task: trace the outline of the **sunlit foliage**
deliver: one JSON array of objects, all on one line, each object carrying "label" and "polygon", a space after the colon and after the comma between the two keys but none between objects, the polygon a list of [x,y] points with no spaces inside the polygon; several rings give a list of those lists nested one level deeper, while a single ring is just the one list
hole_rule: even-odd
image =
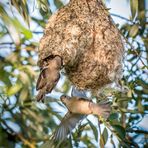
[{"label": "sunlit foliage", "polygon": [[[54,143],[51,139],[53,133],[64,114],[62,114],[65,110],[59,99],[60,93],[68,93],[70,89],[70,84],[68,80],[62,77],[61,83],[55,88],[51,95],[47,97],[44,104],[35,102],[36,91],[35,90],[36,80],[39,73],[39,69],[37,66],[37,49],[40,39],[43,34],[43,29],[48,19],[53,12],[53,8],[51,12],[51,6],[48,0],[21,0],[6,0],[0,2],[0,147],[27,147],[34,148],[41,145],[44,147],[92,147],[103,147],[106,143],[113,146],[120,147],[130,147],[147,146],[148,131],[140,126],[138,124],[148,112],[148,103],[146,99],[148,98],[148,67],[147,63],[148,55],[148,23],[146,17],[146,6],[144,0],[128,0],[132,14],[128,19],[123,17],[118,14],[111,14],[127,21],[126,23],[119,28],[124,37],[126,50],[124,64],[124,75],[121,82],[128,90],[122,93],[113,89],[103,91],[100,99],[110,95],[114,108],[108,120],[99,122],[98,117],[94,117],[93,122],[88,117],[85,121],[80,123],[69,138],[64,143]],[[54,0],[55,9],[63,6],[63,3],[59,0]],[[99,123],[101,123],[101,131],[100,128]]]}]

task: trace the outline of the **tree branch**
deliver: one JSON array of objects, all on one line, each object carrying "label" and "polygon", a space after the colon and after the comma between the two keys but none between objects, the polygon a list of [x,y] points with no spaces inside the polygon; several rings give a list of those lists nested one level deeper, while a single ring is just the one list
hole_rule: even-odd
[{"label": "tree branch", "polygon": [[140,130],[128,129],[125,131],[128,132],[133,133],[133,132],[141,134],[148,134],[148,131]]},{"label": "tree branch", "polygon": [[112,13],[111,12],[111,16],[117,17],[131,23],[134,24],[134,22],[130,20],[129,19],[119,15]]}]

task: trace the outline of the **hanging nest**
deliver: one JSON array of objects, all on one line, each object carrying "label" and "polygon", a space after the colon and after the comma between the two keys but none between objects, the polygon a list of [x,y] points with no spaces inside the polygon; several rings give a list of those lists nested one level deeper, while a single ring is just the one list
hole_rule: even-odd
[{"label": "hanging nest", "polygon": [[122,67],[122,62],[124,50],[123,44],[120,33],[117,28],[114,24],[111,18],[107,9],[101,0],[71,0],[68,5],[59,10],[54,14],[50,17],[45,29],[44,34],[40,42],[39,51],[39,59],[38,63],[41,68],[43,68],[45,59],[50,59],[56,55],[60,56],[62,58],[64,67],[67,75],[69,79],[74,85],[80,89],[91,90],[97,90],[105,85],[120,79],[121,75]]}]

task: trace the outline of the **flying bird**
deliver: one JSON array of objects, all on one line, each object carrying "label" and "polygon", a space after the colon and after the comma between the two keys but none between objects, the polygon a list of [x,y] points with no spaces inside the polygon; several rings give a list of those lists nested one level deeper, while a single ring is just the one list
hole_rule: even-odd
[{"label": "flying bird", "polygon": [[62,103],[67,107],[68,111],[62,120],[59,126],[54,135],[55,140],[59,140],[63,141],[70,132],[75,128],[76,124],[77,124],[86,117],[86,115],[92,114],[94,115],[101,116],[106,119],[109,116],[111,109],[109,102],[104,103],[100,104],[98,104],[91,101],[93,100],[88,100],[88,99],[75,96],[76,97],[71,97],[63,95],[62,95],[60,99],[61,99]]},{"label": "flying bird", "polygon": [[[113,82],[117,82],[121,79],[122,75],[122,65],[123,61],[124,49],[122,37],[116,26],[113,21],[106,7],[101,0],[70,0],[69,4],[60,9],[50,17],[46,26],[43,37],[41,38],[38,52],[39,54],[38,64],[41,69],[41,72],[37,84],[37,90],[40,90],[36,100],[43,100],[46,93],[50,93],[56,84],[60,76],[60,71],[63,67],[67,76],[71,83],[75,86],[80,90],[90,90],[94,97],[98,91],[103,87]],[[61,96],[61,100],[68,110],[65,116],[62,120],[60,125],[55,133],[55,139],[64,140],[68,133],[70,133],[79,121],[83,120],[87,115],[91,114],[99,116],[108,117],[110,112],[110,106],[108,103],[100,104],[95,103],[87,99],[87,97],[78,95],[70,97],[66,96]],[[50,63],[57,63],[58,60],[60,64],[53,64],[54,66]],[[57,61],[56,56],[58,59]]]},{"label": "flying bird", "polygon": [[36,90],[39,90],[38,94],[36,98],[37,98],[37,101],[43,101],[44,98],[46,93],[50,93],[57,83],[60,77],[60,70],[62,66],[62,59],[58,56],[54,56],[56,57],[53,57],[47,60],[46,58],[42,64],[42,66],[41,71],[39,77],[37,81]]}]

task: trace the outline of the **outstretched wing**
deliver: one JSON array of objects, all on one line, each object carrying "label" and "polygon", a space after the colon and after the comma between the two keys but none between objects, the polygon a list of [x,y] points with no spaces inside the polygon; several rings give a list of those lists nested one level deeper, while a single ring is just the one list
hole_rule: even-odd
[{"label": "outstretched wing", "polygon": [[55,140],[58,140],[63,141],[70,132],[71,134],[71,132],[75,127],[78,122],[79,124],[79,121],[84,119],[85,117],[85,115],[75,114],[69,112],[68,111],[62,120],[58,128],[55,132],[54,136]]}]

